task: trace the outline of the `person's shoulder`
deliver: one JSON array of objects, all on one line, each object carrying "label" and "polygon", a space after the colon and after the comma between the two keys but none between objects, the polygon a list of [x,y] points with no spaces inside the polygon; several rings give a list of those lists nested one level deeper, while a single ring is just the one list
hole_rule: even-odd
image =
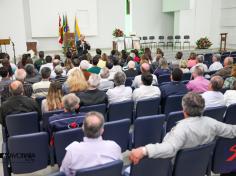
[{"label": "person's shoulder", "polygon": [[75,141],[70,144],[65,148],[67,152],[68,151],[73,151],[78,150],[78,148],[80,145],[80,143],[76,141]]},{"label": "person's shoulder", "polygon": [[110,147],[114,147],[118,149],[120,149],[120,147],[115,141],[109,140],[103,140],[104,145],[105,145],[110,148]]}]

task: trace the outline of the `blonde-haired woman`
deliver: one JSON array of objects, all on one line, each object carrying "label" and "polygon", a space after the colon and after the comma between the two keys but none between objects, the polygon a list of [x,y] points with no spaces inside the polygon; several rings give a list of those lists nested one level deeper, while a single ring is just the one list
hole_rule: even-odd
[{"label": "blonde-haired woman", "polygon": [[78,92],[87,90],[88,86],[88,84],[84,76],[83,72],[78,69],[75,69],[68,77],[66,82],[64,83],[62,88],[64,93],[65,94],[72,93],[76,93]]},{"label": "blonde-haired woman", "polygon": [[57,110],[63,109],[62,100],[62,98],[63,96],[61,83],[58,81],[54,81],[56,82],[52,82],[50,85],[47,97],[42,101],[42,105],[41,108],[43,113],[46,112]]}]

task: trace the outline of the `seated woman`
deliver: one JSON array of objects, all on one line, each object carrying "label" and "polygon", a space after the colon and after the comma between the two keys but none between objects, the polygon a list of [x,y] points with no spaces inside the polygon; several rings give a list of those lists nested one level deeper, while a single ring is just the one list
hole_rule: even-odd
[{"label": "seated woman", "polygon": [[235,64],[232,68],[231,73],[231,77],[229,77],[225,79],[223,88],[233,89],[233,84],[235,80],[236,82],[236,66]]},{"label": "seated woman", "polygon": [[196,59],[196,53],[192,52],[191,54],[190,52],[190,55],[188,59],[187,66],[189,68],[191,68],[197,64]]},{"label": "seated woman", "polygon": [[189,73],[190,71],[187,67],[187,61],[185,60],[180,60],[179,67],[182,71],[184,73]]},{"label": "seated woman", "polygon": [[155,74],[157,78],[161,75],[170,74],[171,72],[168,66],[168,64],[166,60],[167,59],[161,59],[160,64],[160,68],[157,68],[154,72],[154,76]]},{"label": "seated woman", "polygon": [[42,112],[42,113],[51,111],[63,109],[62,100],[63,95],[62,91],[62,87],[60,82],[58,81],[54,81],[56,82],[52,82],[50,85],[47,97],[42,102],[41,108]]}]

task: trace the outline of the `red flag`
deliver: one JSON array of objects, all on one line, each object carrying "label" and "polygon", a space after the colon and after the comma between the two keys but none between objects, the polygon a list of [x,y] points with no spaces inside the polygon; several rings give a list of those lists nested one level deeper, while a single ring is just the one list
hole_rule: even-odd
[{"label": "red flag", "polygon": [[61,17],[59,14],[59,40],[58,40],[61,45],[63,42],[63,28],[61,24]]}]

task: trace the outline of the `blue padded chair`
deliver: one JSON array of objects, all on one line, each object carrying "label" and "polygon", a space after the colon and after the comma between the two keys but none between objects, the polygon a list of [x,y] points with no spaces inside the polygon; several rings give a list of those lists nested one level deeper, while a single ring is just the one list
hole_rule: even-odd
[{"label": "blue padded chair", "polygon": [[9,137],[8,141],[8,145],[9,153],[14,154],[18,154],[17,157],[10,157],[10,161],[11,165],[12,173],[17,174],[29,173],[46,168],[48,166],[49,156],[49,151],[48,144],[49,138],[47,133],[45,132],[40,132],[38,133],[20,135]]},{"label": "blue padded chair", "polygon": [[8,115],[6,118],[6,123],[7,131],[10,137],[11,136],[16,135],[27,134],[32,133],[39,132],[39,128],[38,113],[36,112],[30,112],[28,113],[24,113]]},{"label": "blue padded chair", "polygon": [[164,114],[168,115],[171,112],[179,111],[182,110],[182,101],[183,95],[170,95],[172,96],[168,96],[166,99],[164,110]]},{"label": "blue padded chair", "polygon": [[119,160],[118,160],[106,164],[97,166],[84,169],[79,170],[76,172],[76,176],[122,176],[122,172],[123,162]]},{"label": "blue padded chair", "polygon": [[192,73],[190,72],[186,73],[183,73],[182,80],[183,81],[189,81],[191,78]]},{"label": "blue padded chair", "polygon": [[160,100],[159,96],[158,98],[147,99],[138,101],[136,105],[136,109],[135,116],[136,118],[144,116],[155,115],[156,115],[160,113],[159,111],[161,98]]},{"label": "blue padded chair", "polygon": [[85,112],[96,111],[102,113],[105,117],[106,113],[106,109],[107,105],[105,104],[96,104],[98,105],[83,106],[80,107],[80,112]]},{"label": "blue padded chair", "polygon": [[132,119],[133,115],[133,112],[134,102],[131,100],[127,101],[126,101],[115,103],[110,104],[108,110],[108,120],[111,121],[120,120],[128,118],[128,119]]},{"label": "blue padded chair", "polygon": [[107,140],[111,140],[114,141],[121,147],[122,151],[123,152],[127,150],[129,145],[129,131],[131,123],[130,119],[129,119],[118,120],[120,121],[109,122],[105,123],[104,128],[103,139]]},{"label": "blue padded chair", "polygon": [[223,121],[224,115],[226,111],[227,107],[225,106],[217,106],[219,107],[214,107],[205,109],[203,113],[204,116],[207,116],[217,120],[221,122]]},{"label": "blue padded chair", "polygon": [[175,111],[177,112],[173,112],[169,113],[167,120],[166,127],[166,133],[168,133],[177,123],[179,121],[184,119],[184,116],[183,111]]},{"label": "blue padded chair", "polygon": [[133,77],[127,77],[125,82],[125,86],[131,87],[134,79]]},{"label": "blue padded chair", "polygon": [[[228,173],[234,171],[236,171],[236,158],[232,156],[236,155],[235,154],[236,144],[236,138],[233,139],[219,138],[216,143],[215,151],[214,151],[212,163],[212,171],[215,173],[221,173],[219,174]],[[224,120],[224,123],[229,124],[236,125],[236,120],[235,116],[236,112],[236,104],[231,104],[227,109]]]},{"label": "blue padded chair", "polygon": [[47,97],[41,96],[40,97],[36,97],[35,99],[38,104],[41,110],[42,101]]},{"label": "blue padded chair", "polygon": [[172,176],[205,176],[212,152],[215,145],[215,142],[211,142],[211,143],[193,148],[189,149],[184,149],[179,151],[176,156],[173,172]]},{"label": "blue padded chair", "polygon": [[170,74],[163,74],[165,75],[160,75],[158,78],[158,83],[159,85],[166,82],[170,82],[171,81],[170,76]]},{"label": "blue padded chair", "polygon": [[81,128],[75,128],[77,129],[73,129],[65,130],[54,133],[54,143],[56,159],[57,164],[60,166],[64,157],[66,152],[65,148],[70,144],[75,141],[79,141],[79,142],[83,140],[83,136],[84,136],[83,132]]},{"label": "blue padded chair", "polygon": [[153,143],[161,142],[162,140],[162,135],[163,127],[165,120],[165,115],[161,114],[163,115],[155,115],[151,116],[141,117],[135,120],[134,125],[134,146],[135,148],[146,145],[146,144]]},{"label": "blue padded chair", "polygon": [[59,114],[65,112],[62,110],[57,110],[55,111],[51,111],[43,113],[42,118],[43,124],[43,128],[46,130],[48,130],[49,124],[49,117],[53,116],[55,114]]},{"label": "blue padded chair", "polygon": [[66,176],[64,172],[55,172],[57,173],[53,173],[47,176]]}]

